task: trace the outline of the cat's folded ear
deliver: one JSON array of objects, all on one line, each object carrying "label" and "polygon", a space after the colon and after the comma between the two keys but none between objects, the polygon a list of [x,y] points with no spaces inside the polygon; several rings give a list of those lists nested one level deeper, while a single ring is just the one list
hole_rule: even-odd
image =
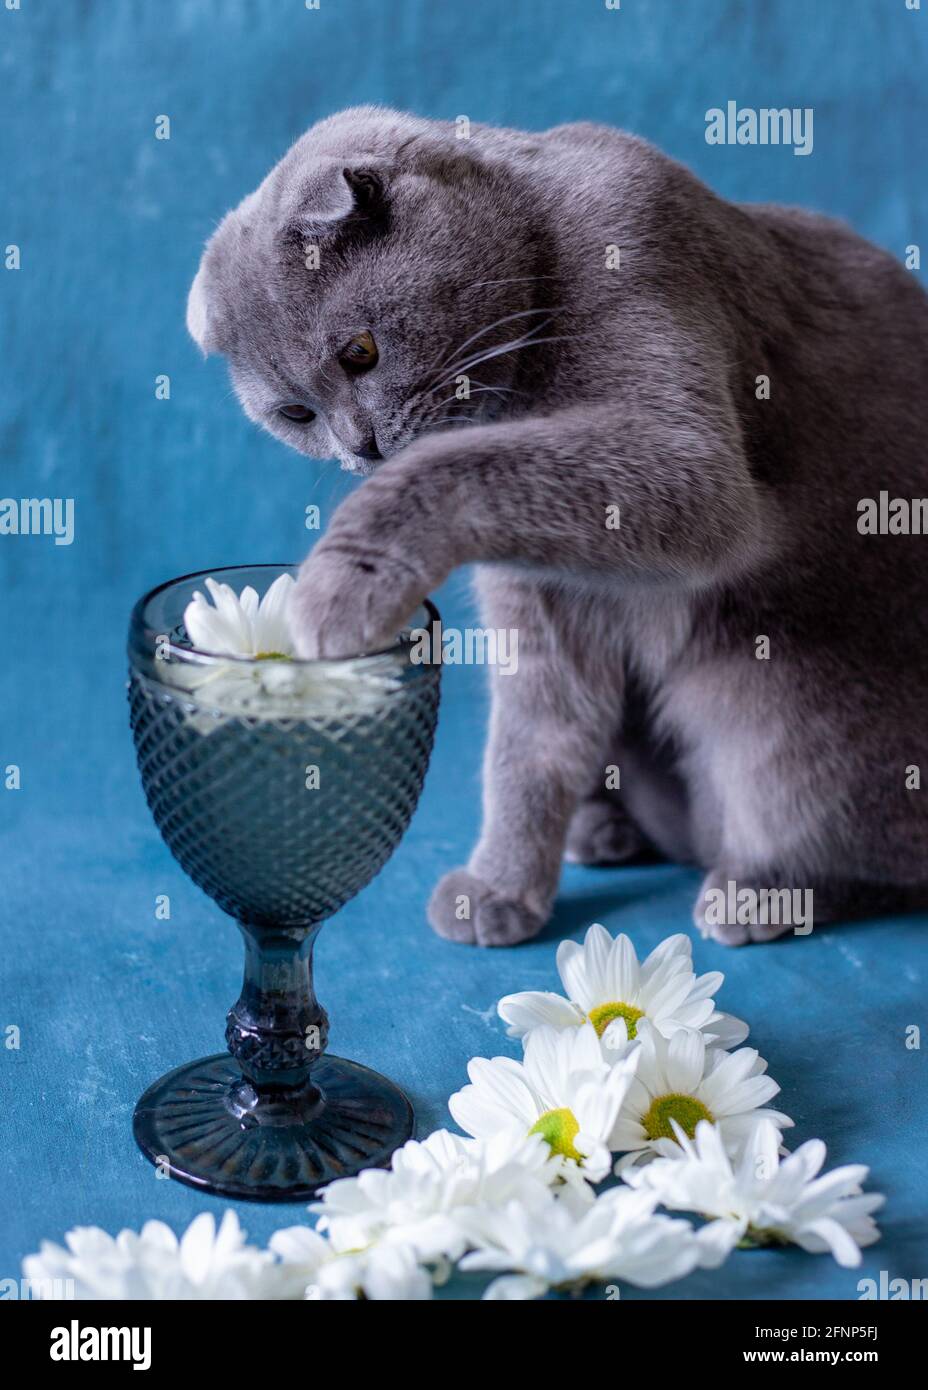
[{"label": "cat's folded ear", "polygon": [[260,211],[260,190],[249,195],[234,209],[225,216],[205,247],[198,270],[188,295],[186,320],[188,331],[205,356],[226,350],[228,334],[230,287],[236,285],[254,240],[256,224]]},{"label": "cat's folded ear", "polygon": [[211,324],[210,301],[207,283],[207,271],[204,257],[189,291],[187,304],[186,321],[188,331],[205,356],[219,349],[218,337],[215,331],[215,326]]},{"label": "cat's folded ear", "polygon": [[356,158],[316,157],[294,169],[275,170],[266,182],[228,214],[208,244],[187,298],[187,328],[204,355],[224,350],[230,330],[226,323],[240,267],[262,251],[268,237],[289,241],[321,240],[343,231],[362,237],[384,230],[388,219],[387,182],[390,170],[386,162],[376,156],[360,155]]},{"label": "cat's folded ear", "polygon": [[367,159],[363,156],[346,162],[345,158],[317,157],[286,184],[280,199],[280,231],[284,235],[323,237],[349,227],[360,232],[374,232],[383,226],[387,215],[387,165],[373,157]]}]

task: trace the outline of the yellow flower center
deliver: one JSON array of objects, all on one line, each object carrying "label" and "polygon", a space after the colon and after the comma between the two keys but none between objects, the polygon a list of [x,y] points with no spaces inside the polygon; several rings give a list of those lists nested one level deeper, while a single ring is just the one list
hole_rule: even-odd
[{"label": "yellow flower center", "polygon": [[582,1156],[573,1145],[573,1140],[579,1131],[579,1125],[571,1110],[567,1108],[559,1108],[544,1112],[528,1132],[541,1134],[554,1153],[558,1153],[582,1163]]},{"label": "yellow flower center", "polygon": [[754,1249],[772,1246],[785,1246],[791,1243],[788,1238],[773,1228],[761,1229],[749,1225],[745,1235],[738,1241],[737,1249]]},{"label": "yellow flower center", "polygon": [[642,1120],[642,1124],[649,1139],[667,1138],[676,1141],[676,1137],[671,1126],[671,1119],[675,1121],[691,1140],[694,1136],[696,1126],[701,1119],[714,1123],[712,1115],[705,1105],[692,1095],[672,1093],[654,1099]]},{"label": "yellow flower center", "polygon": [[259,652],[255,654],[254,660],[290,660],[291,658],[285,653],[273,651]]},{"label": "yellow flower center", "polygon": [[634,1006],[620,1002],[614,1001],[597,1006],[589,1012],[588,1017],[595,1029],[598,1036],[601,1037],[610,1023],[617,1018],[621,1018],[625,1020],[627,1027],[627,1033],[629,1040],[635,1039],[637,1021],[644,1016],[644,1011]]}]

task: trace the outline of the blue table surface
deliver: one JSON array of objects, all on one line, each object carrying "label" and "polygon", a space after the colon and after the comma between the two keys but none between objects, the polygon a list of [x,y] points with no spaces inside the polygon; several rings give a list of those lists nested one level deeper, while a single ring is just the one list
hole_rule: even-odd
[{"label": "blue table surface", "polygon": [[[158,1178],[134,1146],[130,1123],[134,1101],[151,1079],[185,1060],[221,1049],[224,1012],[239,990],[242,948],[235,927],[185,877],[158,837],[138,787],[124,705],[119,609],[111,620],[91,627],[93,660],[80,662],[80,628],[62,624],[52,639],[67,674],[39,699],[23,690],[15,729],[23,789],[1,793],[4,926],[0,1023],[21,1029],[20,1050],[0,1050],[0,1153],[5,1213],[0,1234],[0,1277],[17,1273],[21,1256],[78,1223],[115,1231],[157,1215],[181,1230],[197,1212],[223,1203]],[[675,866],[606,870],[566,867],[557,912],[539,940],[515,949],[487,951],[451,945],[433,936],[425,921],[426,897],[439,874],[465,856],[477,824],[479,764],[485,717],[483,673],[474,668],[447,668],[436,749],[420,805],[404,841],[380,876],[323,929],[317,952],[319,994],[332,1016],[331,1050],[383,1070],[409,1091],[416,1110],[420,1137],[449,1122],[445,1100],[464,1080],[468,1057],[519,1053],[494,1012],[498,997],[513,990],[556,988],[555,944],[596,920],[629,933],[641,955],[672,931],[686,930],[697,874]],[[915,918],[851,925],[738,951],[696,941],[697,967],[726,971],[723,1005],[752,1024],[752,1037],[782,1087],[781,1106],[797,1120],[791,1144],[816,1135],[827,1141],[830,1163],[867,1162],[874,1186],[887,1194],[882,1243],[867,1253],[859,1273],[799,1252],[737,1252],[720,1274],[696,1273],[658,1297],[853,1298],[862,1275],[921,1277],[925,1262],[924,1052],[906,1048],[906,1028],[923,1021],[926,922]],[[241,1221],[258,1242],[302,1217],[302,1206],[239,1204]],[[460,579],[439,597],[448,620],[468,607]],[[479,1284],[457,1282],[443,1296],[472,1297]],[[155,900],[170,895],[171,919],[156,920]]]},{"label": "blue table surface", "polygon": [[[0,1278],[17,1277],[22,1256],[80,1223],[116,1230],[159,1216],[179,1231],[201,1210],[223,1204],[157,1177],[133,1144],[130,1121],[136,1096],[169,1067],[221,1048],[224,1013],[239,991],[242,952],[237,931],[183,875],[158,837],[138,785],[123,693],[127,614],[139,593],[174,574],[232,563],[298,559],[306,548],[305,506],[319,503],[325,524],[350,482],[287,451],[243,420],[219,362],[202,363],[183,331],[183,303],[204,236],[311,121],[352,102],[381,101],[449,119],[458,114],[533,128],[586,117],[621,124],[659,142],[729,197],[802,203],[840,215],[899,256],[928,218],[923,73],[928,17],[891,4],[848,8],[844,0],[705,1],[697,7],[647,0],[614,11],[547,0],[470,0],[466,6],[350,0],[312,11],[276,0],[179,0],[174,5],[24,2],[17,13],[0,6],[0,242],[20,245],[22,269],[0,272],[2,494],[75,498],[75,542],[58,548],[49,537],[0,537],[0,769],[20,767],[21,789],[0,791]],[[332,1018],[331,1049],[387,1072],[413,1096],[421,1136],[450,1121],[445,1107],[471,1056],[518,1052],[494,1013],[497,998],[516,989],[556,988],[555,945],[596,920],[631,934],[640,954],[688,924],[697,875],[673,866],[595,871],[567,866],[555,916],[539,940],[514,950],[480,951],[439,941],[425,924],[425,900],[441,872],[464,861],[477,829],[486,701],[481,670],[447,669],[437,743],[423,798],[407,835],[383,873],[321,933],[317,985]],[[860,1277],[925,1275],[925,1051],[906,1047],[907,1029],[925,1026],[926,921],[878,920],[736,951],[696,941],[697,968],[725,970],[724,1007],[747,1020],[797,1125],[790,1142],[823,1137],[832,1163],[865,1162],[888,1200],[880,1221],[884,1234],[856,1272],[795,1250],[736,1253],[719,1274],[697,1273],[656,1297],[855,1298]],[[796,159],[789,150],[707,147],[703,113],[727,100],[815,106],[815,155]],[[254,1241],[302,1217],[301,1207],[238,1207]],[[447,624],[475,620],[465,576],[456,575],[437,598]],[[441,1296],[473,1298],[481,1284],[458,1279]],[[155,117],[171,115],[171,141],[154,140]],[[171,896],[171,920],[154,917],[159,894]],[[2,1046],[10,1025],[21,1030],[19,1050]],[[154,395],[160,374],[171,376],[170,399]]]}]

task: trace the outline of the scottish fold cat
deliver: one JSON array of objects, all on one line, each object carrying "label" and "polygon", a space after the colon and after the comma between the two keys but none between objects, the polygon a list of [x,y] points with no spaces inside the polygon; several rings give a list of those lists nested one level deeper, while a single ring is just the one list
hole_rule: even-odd
[{"label": "scottish fold cat", "polygon": [[453,940],[505,946],[535,936],[550,914],[563,855],[587,863],[622,863],[648,850],[705,867],[695,910],[696,924],[724,943],[764,940],[791,927],[767,912],[718,907],[771,891],[811,890],[815,922],[928,904],[928,538],[860,525],[867,499],[928,495],[924,422],[928,388],[928,303],[913,274],[839,223],[793,208],[729,204],[648,143],[607,127],[577,123],[538,133],[443,123],[365,106],[315,124],[210,238],[189,297],[189,328],[203,351],[225,353],[245,413],[288,445],[368,477],[340,507],[304,566],[297,591],[298,648],[305,657],[346,654],[381,644],[455,567],[474,564],[484,624],[519,631],[519,672],[494,677],[481,835],[468,863],[439,882],[428,909],[433,928]]}]

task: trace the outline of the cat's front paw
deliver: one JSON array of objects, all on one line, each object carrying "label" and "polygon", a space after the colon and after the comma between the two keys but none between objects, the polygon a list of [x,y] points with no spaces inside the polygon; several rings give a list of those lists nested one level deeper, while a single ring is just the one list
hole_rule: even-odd
[{"label": "cat's front paw", "polygon": [[752,942],[768,942],[792,930],[791,920],[781,922],[778,915],[772,921],[761,906],[769,900],[769,889],[764,885],[749,879],[739,879],[737,875],[727,869],[714,869],[705,878],[697,896],[693,912],[694,923],[702,935],[725,945],[738,946]]},{"label": "cat's front paw", "polygon": [[427,592],[411,568],[384,555],[339,548],[320,541],[303,564],[291,600],[289,619],[297,655],[304,659],[341,658],[391,647],[406,621]]},{"label": "cat's front paw", "polygon": [[457,942],[485,946],[512,946],[535,937],[544,925],[544,919],[520,901],[503,897],[466,869],[457,869],[444,876],[434,891],[428,907],[429,923],[440,936]]}]

